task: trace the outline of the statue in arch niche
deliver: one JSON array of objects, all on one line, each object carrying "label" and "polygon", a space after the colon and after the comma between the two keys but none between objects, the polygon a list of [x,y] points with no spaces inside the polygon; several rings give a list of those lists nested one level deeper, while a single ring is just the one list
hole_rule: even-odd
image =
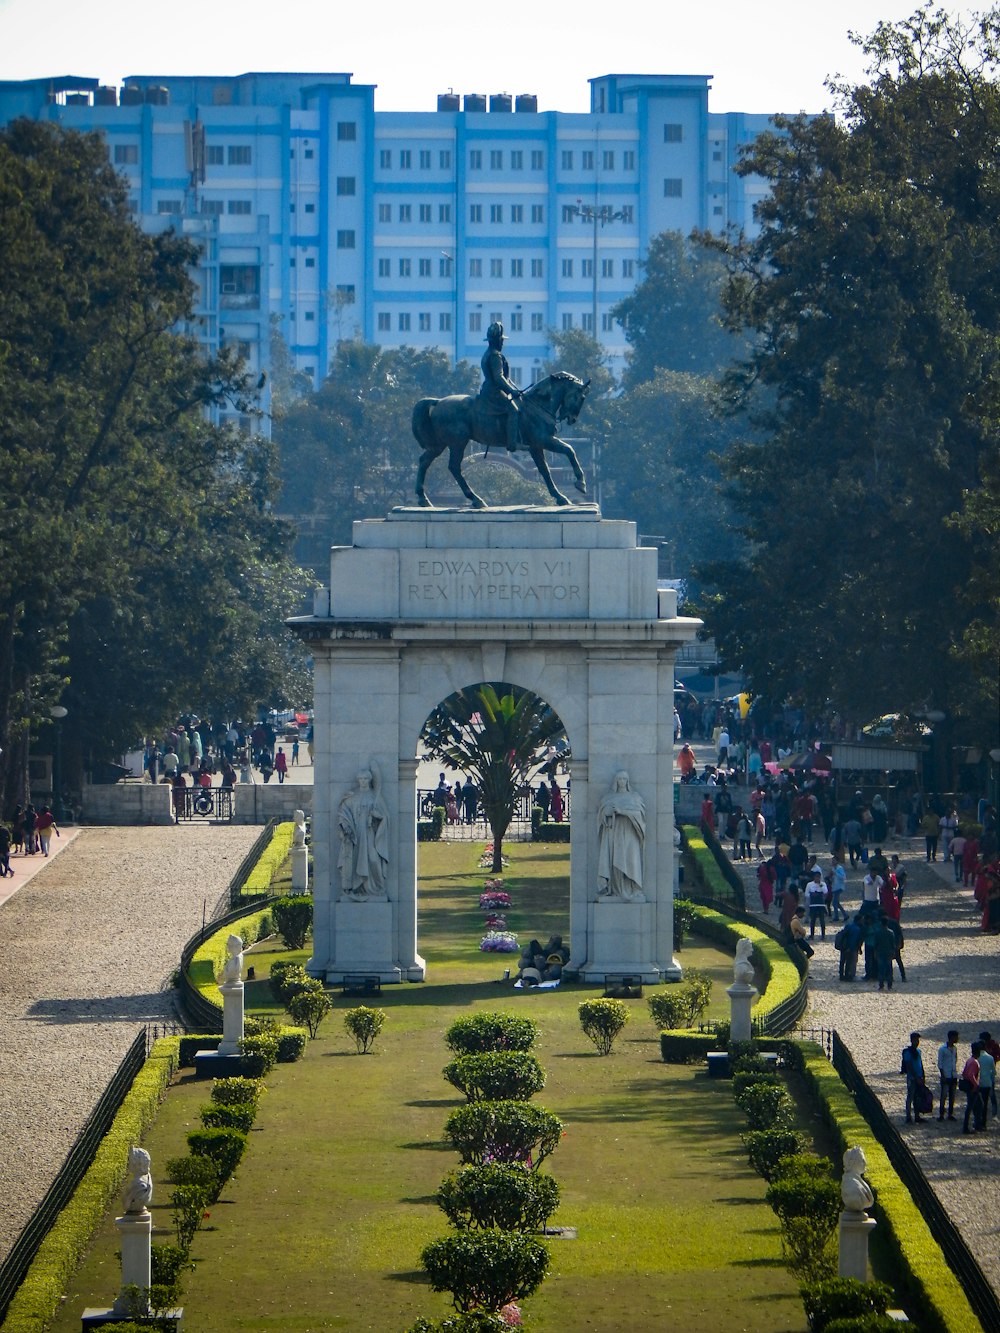
[{"label": "statue in arch niche", "polygon": [[380,791],[380,779],[377,767],[371,762],[357,774],[355,787],[341,799],[337,818],[340,846],[338,864],[342,896],[352,900],[385,899],[389,856],[389,812]]},{"label": "statue in arch niche", "polygon": [[597,877],[599,897],[639,903],[647,901],[643,892],[643,852],[645,836],[645,806],[641,797],[631,790],[628,772],[623,770],[616,774],[611,788],[602,799],[598,808],[599,843]]}]

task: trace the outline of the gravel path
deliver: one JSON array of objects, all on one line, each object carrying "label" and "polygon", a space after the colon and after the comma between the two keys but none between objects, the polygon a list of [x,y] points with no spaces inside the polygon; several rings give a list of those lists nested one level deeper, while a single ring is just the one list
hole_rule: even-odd
[{"label": "gravel path", "polygon": [[0,908],[0,1195],[5,1205],[0,1215],[0,1260],[30,1217],[141,1025],[174,1019],[168,980],[178,964],[182,946],[201,925],[204,904],[212,908],[261,830],[254,827],[193,825],[158,828],[101,828],[84,830]]},{"label": "gravel path", "polygon": [[[909,879],[901,917],[905,943],[902,957],[908,981],[894,980],[894,990],[879,993],[876,983],[838,981],[838,955],[832,942],[838,927],[828,923],[826,941],[812,940],[816,955],[810,962],[810,1006],[802,1025],[837,1029],[861,1071],[905,1139],[994,1288],[1000,1295],[1000,1199],[996,1187],[1000,1162],[1000,1122],[990,1119],[988,1133],[963,1136],[961,1121],[939,1123],[936,1052],[951,1027],[960,1030],[960,1065],[968,1057],[970,1044],[984,1028],[1000,1036],[1000,999],[997,992],[999,941],[979,929],[980,915],[970,890],[955,884],[951,863],[926,863],[922,840],[901,839],[886,845],[886,856],[898,851]],[[901,1052],[912,1031],[920,1031],[926,1076],[936,1098],[932,1120],[923,1124],[904,1124],[905,1079],[899,1074]],[[737,866],[747,884],[748,908],[761,911],[753,866]],[[843,899],[848,910],[859,905],[862,872],[848,869],[849,889]],[[956,1096],[956,1115],[965,1105],[964,1093]],[[825,869],[831,860],[825,853],[819,859]],[[769,918],[774,922],[778,908],[774,905]],[[863,956],[859,963],[859,978],[863,977]]]}]

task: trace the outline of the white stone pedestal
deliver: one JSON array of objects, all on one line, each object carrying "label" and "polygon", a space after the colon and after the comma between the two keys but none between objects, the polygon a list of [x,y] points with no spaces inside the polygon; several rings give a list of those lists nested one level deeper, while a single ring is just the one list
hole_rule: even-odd
[{"label": "white stone pedestal", "polygon": [[878,1224],[865,1213],[846,1210],[840,1215],[839,1230],[839,1255],[838,1276],[848,1278],[853,1278],[863,1282],[869,1282],[868,1263],[868,1250],[870,1234]]},{"label": "white stone pedestal", "polygon": [[293,892],[297,894],[305,894],[308,890],[308,849],[304,846],[293,846],[291,853],[292,885]]},{"label": "white stone pedestal", "polygon": [[662,974],[653,957],[654,938],[653,934],[654,908],[652,903],[635,903],[609,899],[590,903],[588,907],[588,932],[590,943],[590,954],[581,975],[585,982],[603,982],[606,976],[633,976],[649,983],[659,982]]},{"label": "white stone pedestal", "polygon": [[[122,1288],[113,1308],[120,1315],[138,1316],[148,1312],[148,1291],[151,1284],[151,1241],[152,1219],[147,1209],[140,1213],[128,1213],[115,1219],[121,1238],[122,1272]],[[135,1308],[135,1294],[128,1291],[131,1286],[141,1288],[146,1294],[145,1302],[140,1298],[140,1309]]]},{"label": "white stone pedestal", "polygon": [[731,1041],[750,1041],[752,1036],[751,1009],[759,992],[752,984],[741,982],[734,982],[727,990],[731,1005],[730,1036]]},{"label": "white stone pedestal", "polygon": [[342,899],[334,904],[336,956],[325,972],[329,982],[342,981],[345,975],[377,976],[383,983],[399,982],[405,979],[394,959],[393,904],[383,900],[356,901]]},{"label": "white stone pedestal", "polygon": [[244,1035],[244,985],[241,981],[236,983],[222,984],[219,988],[223,997],[223,1040],[218,1047],[217,1054],[224,1057],[240,1055],[240,1044]]}]

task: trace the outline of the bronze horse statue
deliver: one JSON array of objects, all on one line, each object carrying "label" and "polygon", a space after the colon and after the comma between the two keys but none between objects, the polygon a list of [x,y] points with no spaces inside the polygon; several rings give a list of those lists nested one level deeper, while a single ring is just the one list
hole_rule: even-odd
[{"label": "bronze horse statue", "polygon": [[[473,439],[487,447],[506,448],[506,427],[504,418],[496,413],[480,395],[451,395],[442,399],[427,398],[419,400],[413,409],[412,430],[423,451],[420,457],[415,489],[421,505],[431,507],[423,486],[429,465],[447,449],[449,453],[449,470],[474,509],[487,508],[485,501],[471,489],[462,472],[462,460],[468,443]],[[521,445],[517,447],[527,449],[552,498],[561,506],[572,503],[554,484],[544,454],[545,450],[563,455],[572,465],[577,491],[588,493],[585,477],[573,447],[556,435],[560,420],[575,423],[584,404],[590,383],[566,372],[557,372],[542,379],[523,392],[519,397]]]}]

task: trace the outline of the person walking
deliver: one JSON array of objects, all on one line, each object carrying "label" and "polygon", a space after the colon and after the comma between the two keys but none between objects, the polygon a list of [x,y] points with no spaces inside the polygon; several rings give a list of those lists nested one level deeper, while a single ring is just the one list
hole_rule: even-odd
[{"label": "person walking", "polygon": [[288,770],[288,760],[282,746],[278,746],[274,761],[274,769],[278,776],[279,785],[284,783]]},{"label": "person walking", "polygon": [[809,910],[810,939],[814,938],[817,925],[820,929],[821,938],[825,939],[826,916],[827,906],[827,888],[820,869],[816,868],[812,872],[812,878],[806,890],[806,899]]},{"label": "person walking", "polygon": [[550,779],[550,812],[554,822],[559,823],[563,822],[564,812],[564,801],[561,789],[555,776]]},{"label": "person walking", "polygon": [[958,884],[962,882],[964,855],[967,840],[960,826],[951,841],[950,849],[953,865],[955,883]]},{"label": "person walking", "polygon": [[958,1057],[957,1044],[960,1033],[956,1030],[949,1030],[945,1042],[938,1047],[937,1062],[940,1079],[940,1095],[939,1120],[944,1120],[947,1106],[947,1119],[955,1120],[954,1108],[958,1079]]},{"label": "person walking", "polygon": [[906,1076],[905,1123],[923,1123],[923,1117],[919,1109],[922,1086],[925,1084],[925,1078],[922,1054],[919,1048],[920,1040],[920,1032],[911,1032],[910,1037],[910,1046],[903,1048],[901,1062],[901,1073]]},{"label": "person walking", "polygon": [[464,819],[466,824],[470,825],[474,823],[476,819],[479,799],[479,793],[478,788],[471,778],[467,778],[462,788]]},{"label": "person walking", "polygon": [[757,868],[758,889],[761,900],[763,911],[768,914],[774,899],[775,872],[772,860],[768,859],[760,862]]},{"label": "person walking", "polygon": [[926,862],[937,861],[938,844],[940,832],[940,818],[931,810],[922,818],[921,827],[925,840]]},{"label": "person walking", "polygon": [[831,919],[834,923],[839,919],[847,922],[849,918],[847,910],[843,907],[842,896],[847,887],[847,873],[842,861],[835,861],[832,874],[831,911]]},{"label": "person walking", "polygon": [[[965,1062],[959,1081],[959,1089],[966,1094],[966,1103],[962,1133],[965,1134],[976,1131],[979,1127],[980,1113],[979,1081],[980,1077],[980,1065],[978,1057],[982,1049],[979,1042],[973,1042],[971,1048],[971,1057]],[[970,1117],[973,1123],[970,1132]]]},{"label": "person walking", "polygon": [[36,831],[39,839],[40,847],[44,857],[48,858],[52,834],[55,832],[56,836],[61,836],[50,808],[46,803],[36,819]]},{"label": "person walking", "polygon": [[844,981],[855,981],[858,959],[863,937],[862,925],[860,916],[856,916],[853,920],[848,919],[835,938],[834,943],[840,954],[838,970],[838,979]]},{"label": "person walking", "polygon": [[893,963],[896,952],[896,939],[884,914],[881,914],[874,924],[872,943],[879,991],[893,990]]},{"label": "person walking", "polygon": [[978,1057],[980,1066],[979,1092],[980,1100],[980,1127],[985,1129],[988,1121],[991,1105],[996,1119],[996,1093],[995,1089],[996,1075],[996,1061],[980,1035],[980,1042],[981,1049]]},{"label": "person walking", "polygon": [[[1000,1062],[1000,1044],[993,1039],[989,1031],[984,1031],[979,1034],[979,1038],[984,1053],[988,1053],[996,1062]],[[991,1090],[990,1100],[994,1118],[997,1118],[998,1108],[996,1085],[996,1078],[994,1074]]]},{"label": "person walking", "polygon": [[11,833],[5,824],[0,823],[0,877],[14,876],[14,872],[10,865]]}]

